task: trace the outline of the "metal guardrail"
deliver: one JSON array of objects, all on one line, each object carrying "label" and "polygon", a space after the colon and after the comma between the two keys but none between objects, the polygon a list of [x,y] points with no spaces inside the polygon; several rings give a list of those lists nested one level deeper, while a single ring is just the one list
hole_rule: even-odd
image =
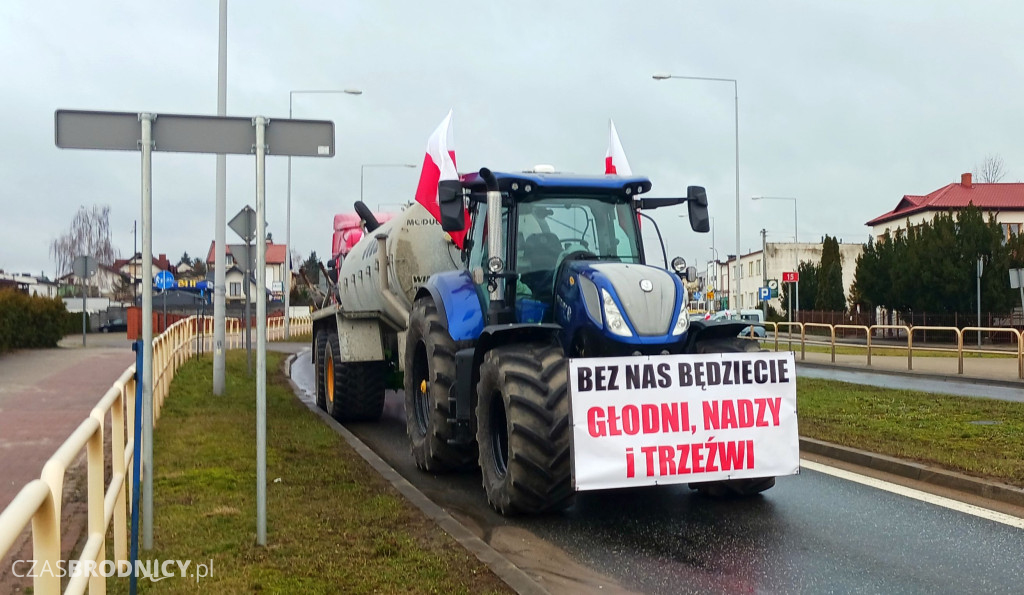
[{"label": "metal guardrail", "polygon": [[[915,352],[942,352],[955,353],[957,361],[957,374],[964,375],[964,354],[992,354],[1015,358],[1017,365],[1017,377],[1024,381],[1024,333],[1014,328],[1002,327],[967,327],[963,328],[938,326],[876,325],[869,326],[840,324],[785,322],[765,322],[755,326],[765,326],[768,336],[760,341],[774,345],[774,351],[780,351],[780,343],[788,343],[789,350],[793,350],[793,343],[799,342],[801,360],[806,360],[806,345],[830,347],[831,362],[836,363],[836,347],[866,349],[866,365],[872,366],[872,357],[880,349],[905,350],[907,358],[907,370],[913,370]],[[996,334],[1008,334],[1016,346],[1015,351],[981,347],[972,349],[965,345],[964,336],[969,332]],[[930,344],[915,341],[915,336],[924,334],[930,331],[952,333],[956,340],[955,346]],[[892,329],[906,338],[904,344],[878,345],[872,341],[875,336]],[[837,340],[837,330],[853,330],[864,334],[864,343]],[[823,329],[826,334],[808,333],[808,329]],[[794,330],[798,330],[798,338],[794,339]],[[751,331],[750,339],[755,340]]]},{"label": "metal guardrail", "polygon": [[[86,450],[87,538],[77,562],[92,561],[98,565],[106,560],[106,533],[113,526],[113,562],[117,565],[127,564],[130,538],[127,520],[133,487],[131,474],[126,473],[134,461],[136,366],[131,364],[93,408],[88,416],[61,445],[44,465],[40,477],[26,484],[0,515],[0,560],[7,555],[25,528],[31,523],[33,557],[37,566],[56,570],[34,576],[33,591],[37,594],[60,593],[60,573],[56,572],[60,558],[62,492],[67,471],[82,450]],[[193,353],[193,345],[212,336],[213,318],[192,316],[174,323],[153,340],[154,384],[153,388],[154,424],[158,418],[175,373]],[[71,594],[85,593],[86,587],[92,595],[106,593],[106,579],[101,573],[84,572],[71,576],[64,592]],[[227,349],[243,347],[240,320],[228,319],[226,326]],[[279,317],[268,322],[268,339],[284,339],[284,319]],[[295,334],[311,333],[313,321],[308,317],[292,318],[291,327]],[[104,446],[104,426],[109,414],[111,436],[109,458]],[[109,459],[111,470],[109,482],[104,488],[104,469]]]}]

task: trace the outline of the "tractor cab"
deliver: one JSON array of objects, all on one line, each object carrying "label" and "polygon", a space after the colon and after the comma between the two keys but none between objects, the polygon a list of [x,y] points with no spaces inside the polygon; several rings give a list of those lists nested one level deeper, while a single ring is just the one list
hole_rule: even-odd
[{"label": "tractor cab", "polygon": [[[502,192],[501,223],[504,251],[499,256],[503,280],[508,284],[505,296],[514,300],[514,322],[525,323],[552,322],[557,283],[569,262],[592,261],[643,264],[643,253],[634,197],[650,188],[650,182],[643,178],[623,178],[616,176],[600,178],[529,172],[515,175],[494,173]],[[494,273],[499,263],[493,260],[488,248],[486,194],[477,174],[463,177],[463,185],[470,190],[470,227],[464,259],[468,269]]]}]

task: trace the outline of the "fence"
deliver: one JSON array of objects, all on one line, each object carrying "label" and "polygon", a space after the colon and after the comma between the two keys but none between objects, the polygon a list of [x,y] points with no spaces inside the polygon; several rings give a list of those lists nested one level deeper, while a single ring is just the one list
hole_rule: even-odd
[{"label": "fence", "polygon": [[[1014,327],[983,327],[967,326],[962,328],[943,326],[920,326],[877,324],[870,325],[852,324],[835,324],[808,322],[765,322],[767,336],[759,339],[751,331],[750,340],[758,340],[778,351],[783,344],[790,350],[796,351],[793,347],[794,343],[798,345],[801,359],[806,359],[806,349],[808,345],[829,347],[832,364],[836,362],[837,348],[863,349],[866,357],[866,365],[872,365],[872,355],[881,349],[905,351],[908,370],[913,370],[914,355],[915,351],[956,353],[958,374],[964,374],[964,355],[992,355],[1016,358],[1016,378],[1024,380],[1024,333]],[[994,340],[976,346],[968,346],[970,337],[980,337],[983,333]],[[936,336],[952,339],[948,341],[934,342]],[[934,340],[930,343],[923,341],[929,334]],[[922,341],[914,343],[918,337]]]},{"label": "fence", "polygon": [[[55,569],[53,573],[36,573],[33,592],[37,594],[59,593],[61,578],[56,570],[60,559],[62,490],[68,469],[84,448],[86,452],[87,537],[77,563],[90,561],[98,565],[106,560],[106,533],[113,526],[113,563],[118,567],[128,563],[129,534],[127,520],[133,487],[131,476],[127,472],[134,460],[136,370],[134,364],[126,369],[91,411],[89,415],[45,463],[40,478],[27,483],[0,515],[0,559],[4,558],[30,522],[34,558],[38,567]],[[154,423],[158,418],[175,373],[196,349],[212,337],[213,318],[194,316],[174,323],[153,340],[153,407]],[[106,579],[99,573],[83,572],[69,579],[64,593],[105,593]],[[228,319],[226,327],[227,349],[240,348],[244,343],[241,338],[241,325],[237,319]],[[268,319],[268,340],[284,339],[284,317]],[[292,318],[291,329],[293,334],[311,333],[313,323],[309,317]],[[105,449],[104,427],[108,418],[111,435],[109,454]],[[104,470],[109,461],[111,471],[109,482],[104,487]]]}]

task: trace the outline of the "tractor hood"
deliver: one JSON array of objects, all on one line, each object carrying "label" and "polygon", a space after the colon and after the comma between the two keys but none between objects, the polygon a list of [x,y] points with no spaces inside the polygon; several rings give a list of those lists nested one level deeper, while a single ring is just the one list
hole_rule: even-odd
[{"label": "tractor hood", "polygon": [[573,261],[566,263],[565,270],[559,282],[559,295],[561,303],[571,301],[572,285],[578,285],[578,290],[592,323],[619,340],[646,342],[653,340],[677,340],[684,332],[689,320],[684,306],[687,298],[685,288],[677,276],[663,269],[645,265],[614,262]]}]

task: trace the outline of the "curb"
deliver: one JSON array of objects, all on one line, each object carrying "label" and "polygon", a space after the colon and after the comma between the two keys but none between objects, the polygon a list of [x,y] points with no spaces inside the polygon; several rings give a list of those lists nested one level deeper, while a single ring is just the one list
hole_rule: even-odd
[{"label": "curb", "polygon": [[973,495],[1017,506],[1024,507],[1024,489],[978,478],[951,471],[940,469],[879,454],[834,444],[810,438],[801,437],[799,441],[801,451],[819,455],[867,468],[876,470]]},{"label": "curb", "polygon": [[[474,555],[512,589],[517,593],[529,595],[548,595],[548,591],[501,554],[475,535],[442,508],[429,499],[347,429],[315,405],[299,399],[300,403],[304,405],[344,438],[347,443],[387,481],[391,483],[405,498],[433,521],[459,544]],[[284,363],[286,375],[297,399],[299,387],[291,379],[291,365],[298,356],[309,352],[304,350],[289,356]]]}]

